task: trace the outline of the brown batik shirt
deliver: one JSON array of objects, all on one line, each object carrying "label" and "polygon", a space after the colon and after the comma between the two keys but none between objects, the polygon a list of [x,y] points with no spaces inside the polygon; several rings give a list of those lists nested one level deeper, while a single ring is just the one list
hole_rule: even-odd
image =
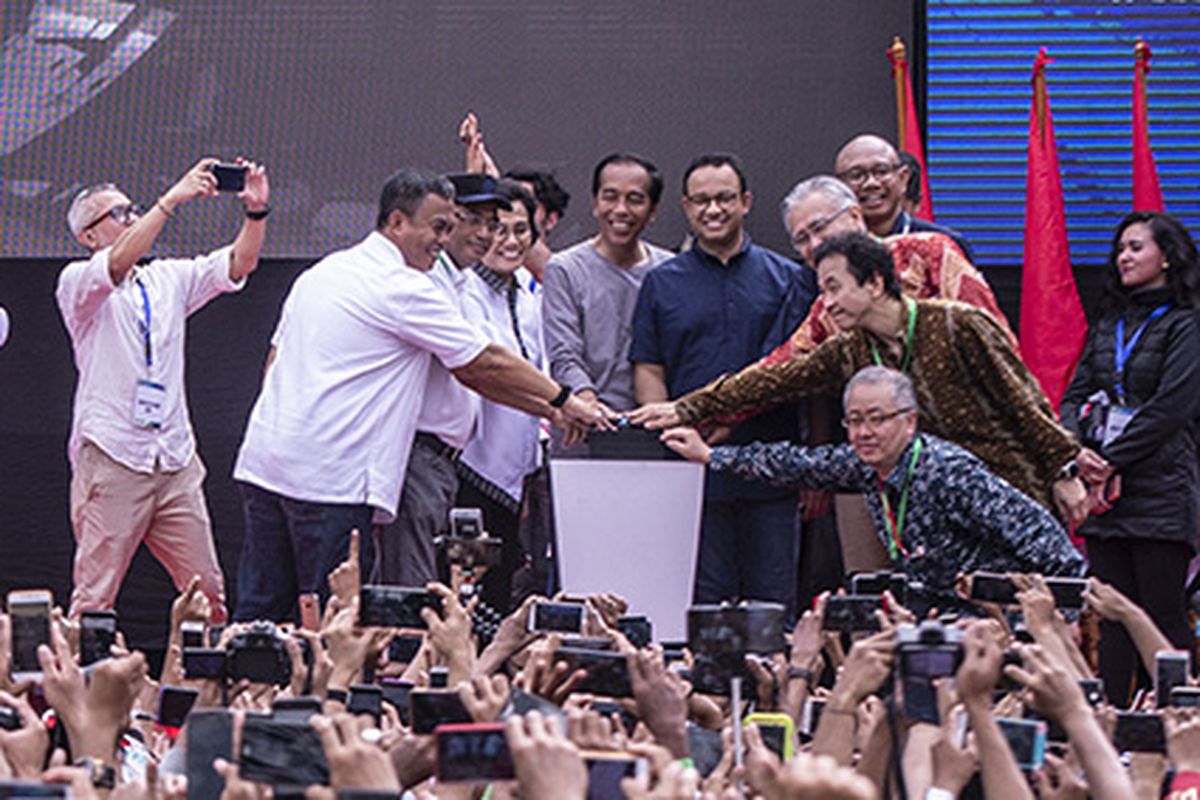
[{"label": "brown batik shirt", "polygon": [[[995,474],[1053,510],[1052,486],[1060,469],[1080,451],[1073,436],[1059,424],[1047,398],[1010,343],[1009,334],[984,311],[961,303],[942,300],[918,300],[910,374],[917,397],[920,429],[957,444],[981,458]],[[859,328],[828,339],[812,351],[776,365],[755,364],[681,397],[675,405],[685,424],[816,394],[836,394],[859,369],[876,364],[870,344],[872,335]],[[899,370],[902,360],[877,343],[883,365]]]}]

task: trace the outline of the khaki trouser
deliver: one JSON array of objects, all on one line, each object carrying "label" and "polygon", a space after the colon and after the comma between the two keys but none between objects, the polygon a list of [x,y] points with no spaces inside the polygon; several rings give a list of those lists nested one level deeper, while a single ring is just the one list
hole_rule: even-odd
[{"label": "khaki trouser", "polygon": [[95,445],[86,441],[81,449],[71,485],[71,517],[76,543],[70,616],[75,617],[84,610],[111,610],[138,545],[143,542],[169,573],[177,589],[183,590],[194,575],[200,576],[200,588],[212,603],[212,622],[224,622],[226,614],[223,576],[218,562],[202,485],[207,472],[198,454],[179,472],[137,473],[116,462]]}]

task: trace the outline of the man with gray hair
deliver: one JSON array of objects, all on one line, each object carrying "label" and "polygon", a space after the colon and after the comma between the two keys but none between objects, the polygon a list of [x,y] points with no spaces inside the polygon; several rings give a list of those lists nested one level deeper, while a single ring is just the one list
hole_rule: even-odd
[{"label": "man with gray hair", "polygon": [[217,195],[217,180],[211,169],[217,159],[202,159],[144,213],[113,183],[98,184],[79,192],[66,213],[72,235],[92,253],[88,259],[69,263],[59,276],[56,298],[72,344],[79,373],[68,452],[72,470],[70,509],[76,543],[70,615],[112,608],[133,555],[143,541],[167,570],[178,589],[183,590],[194,577],[209,600],[212,621],[225,621],[224,582],[215,549],[202,485],[206,472],[198,455],[187,408],[184,357],[187,317],[221,293],[239,291],[257,265],[264,239],[269,193],[265,169],[245,161],[245,188],[237,194],[245,207],[245,221],[232,244],[194,259],[157,259],[138,265],[182,205],[194,199]]},{"label": "man with gray hair", "polygon": [[[419,169],[403,169],[387,180],[381,194],[376,229],[354,247],[328,255],[297,278],[284,304],[271,344],[275,355],[250,418],[233,474],[242,489],[246,531],[240,565],[235,620],[294,618],[299,594],[327,593],[326,576],[347,557],[352,530],[367,531],[374,516],[385,522],[395,517],[432,361],[435,357],[460,381],[487,398],[549,419],[578,435],[600,414],[504,347],[491,343],[478,326],[471,324],[428,275],[456,223],[455,190],[448,179]],[[370,546],[360,550],[364,575],[369,574]]]},{"label": "man with gray hair", "polygon": [[849,445],[802,447],[785,442],[709,447],[693,428],[673,428],[663,433],[665,444],[691,460],[708,464],[710,470],[777,485],[863,493],[876,532],[897,570],[903,570],[912,581],[922,581],[936,604],[943,609],[955,607],[954,585],[957,574],[978,571],[1080,575],[1084,564],[1065,531],[1048,509],[989,471],[979,459],[955,444],[917,430],[917,402],[912,382],[903,372],[882,366],[868,366],[855,373],[845,387],[843,425],[847,430]]}]

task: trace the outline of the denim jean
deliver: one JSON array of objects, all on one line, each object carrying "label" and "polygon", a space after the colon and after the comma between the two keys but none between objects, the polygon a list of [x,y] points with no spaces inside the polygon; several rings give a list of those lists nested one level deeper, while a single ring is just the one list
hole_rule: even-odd
[{"label": "denim jean", "polygon": [[316,503],[288,498],[245,482],[240,484],[246,527],[238,573],[237,600],[233,621],[296,619],[297,598],[301,594],[315,592],[325,601],[329,594],[327,579],[330,572],[347,557],[351,530],[358,529],[360,533],[360,567],[364,576],[370,574],[372,548],[370,530],[373,509],[367,505]]}]

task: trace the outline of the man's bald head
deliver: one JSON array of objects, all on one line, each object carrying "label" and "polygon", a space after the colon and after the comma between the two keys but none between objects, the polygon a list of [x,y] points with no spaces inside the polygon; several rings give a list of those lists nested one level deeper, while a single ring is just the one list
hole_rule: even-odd
[{"label": "man's bald head", "polygon": [[835,174],[854,191],[868,226],[875,235],[888,235],[901,210],[901,203],[909,176],[909,169],[902,164],[894,146],[884,138],[871,134],[863,134],[853,138],[839,150],[835,160]]}]

